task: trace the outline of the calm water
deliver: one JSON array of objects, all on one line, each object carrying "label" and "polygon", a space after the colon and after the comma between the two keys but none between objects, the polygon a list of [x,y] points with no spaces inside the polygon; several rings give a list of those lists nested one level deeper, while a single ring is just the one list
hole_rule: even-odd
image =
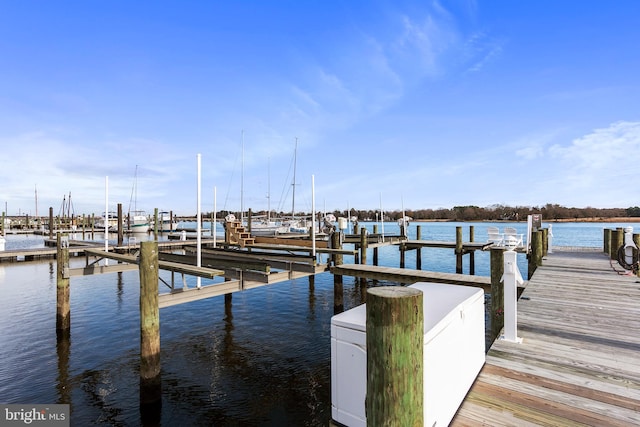
[{"label": "calm water", "polygon": [[[333,295],[333,277],[327,273],[317,276],[313,288],[307,279],[300,279],[233,294],[231,306],[226,306],[222,296],[161,310],[162,407],[159,413],[141,415],[139,407],[139,283],[137,271],[71,279],[71,340],[57,345],[55,333],[56,263],[47,262],[0,263],[0,403],[71,403],[73,425],[153,425],[209,425],[234,426],[269,425],[326,426],[330,420],[330,321],[336,310]],[[602,247],[602,227],[612,228],[628,224],[597,224],[568,223],[553,225],[553,241],[555,245]],[[455,241],[455,225],[462,225],[466,241],[470,224],[475,226],[475,241],[485,240],[488,225],[514,226],[524,234],[527,224],[451,223],[421,223],[422,239]],[[451,250],[423,249],[423,269],[447,272],[455,272],[455,258]],[[361,289],[353,278],[344,277],[344,310],[361,304]],[[43,237],[7,235],[7,250],[22,247],[42,247]],[[396,246],[380,249],[380,265],[398,266],[399,254]],[[489,275],[489,254],[479,252],[476,256],[476,275]],[[394,223],[385,223],[385,233],[395,234],[399,231]],[[409,252],[406,259],[408,269],[415,267],[415,253]],[[520,255],[520,270],[526,275],[526,259]],[[84,259],[72,258],[72,267],[83,265]],[[410,238],[415,238],[416,228],[414,222],[409,229]],[[162,272],[161,277],[170,282],[170,274]],[[188,285],[193,286],[196,280],[188,277]],[[371,230],[374,224],[362,224]],[[213,283],[203,279],[203,285]]]}]

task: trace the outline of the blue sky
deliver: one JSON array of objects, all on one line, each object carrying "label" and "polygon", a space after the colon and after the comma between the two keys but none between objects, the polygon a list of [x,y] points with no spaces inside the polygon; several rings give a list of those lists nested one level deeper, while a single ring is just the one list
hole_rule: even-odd
[{"label": "blue sky", "polygon": [[[104,212],[105,176],[109,177],[110,210],[118,203],[152,211],[157,208],[183,214],[196,214],[197,154],[202,156],[202,208],[212,210],[216,188],[218,209],[239,210],[242,180],[245,208],[291,210],[294,147],[297,139],[296,210],[311,211],[311,181],[314,175],[317,209],[432,209],[466,205],[540,206],[550,202],[570,207],[628,207],[640,204],[640,54],[640,1],[353,1],[251,1],[229,2],[189,1],[8,1],[0,3],[0,200],[9,213],[36,214],[35,191],[37,187],[39,215],[58,214],[64,197],[71,193],[75,214]],[[137,192],[132,190],[137,166]]]}]

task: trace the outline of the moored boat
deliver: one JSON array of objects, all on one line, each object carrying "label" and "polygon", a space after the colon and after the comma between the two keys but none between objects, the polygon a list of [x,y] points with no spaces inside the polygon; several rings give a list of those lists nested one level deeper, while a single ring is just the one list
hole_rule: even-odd
[{"label": "moored boat", "polygon": [[133,233],[146,233],[149,231],[150,223],[149,219],[144,211],[132,211],[128,216],[128,230]]}]

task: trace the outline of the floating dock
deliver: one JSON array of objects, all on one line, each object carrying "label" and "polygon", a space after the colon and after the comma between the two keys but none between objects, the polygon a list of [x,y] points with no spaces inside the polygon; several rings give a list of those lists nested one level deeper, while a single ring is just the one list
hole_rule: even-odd
[{"label": "floating dock", "polygon": [[640,425],[640,278],[623,274],[624,270],[600,252],[556,252],[548,255],[530,280],[518,303],[518,336],[524,340],[519,344],[497,339],[486,356],[486,363],[453,420],[451,426],[557,426],[561,425],[622,426]]}]

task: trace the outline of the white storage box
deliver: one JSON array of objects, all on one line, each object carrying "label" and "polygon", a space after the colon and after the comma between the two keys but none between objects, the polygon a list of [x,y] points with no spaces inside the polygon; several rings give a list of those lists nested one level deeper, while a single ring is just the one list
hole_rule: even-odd
[{"label": "white storage box", "polygon": [[[485,361],[485,327],[484,294],[482,289],[464,286],[421,282],[410,286],[423,291],[424,330],[424,426],[448,426]],[[366,306],[364,304],[332,317],[331,324],[331,371],[332,419],[349,427],[366,426],[365,409],[366,379]]]}]

